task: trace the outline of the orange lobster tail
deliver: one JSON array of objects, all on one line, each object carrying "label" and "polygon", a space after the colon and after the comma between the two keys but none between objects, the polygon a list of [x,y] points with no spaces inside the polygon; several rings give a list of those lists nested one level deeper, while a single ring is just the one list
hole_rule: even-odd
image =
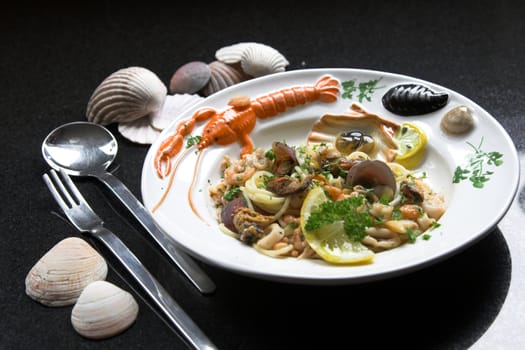
[{"label": "orange lobster tail", "polygon": [[272,117],[283,112],[289,107],[293,107],[317,100],[327,103],[335,102],[339,93],[339,81],[331,76],[327,75],[319,79],[315,85],[311,85],[301,86],[284,89],[262,96],[255,98],[251,100],[251,107],[255,112],[257,117],[262,119]]}]

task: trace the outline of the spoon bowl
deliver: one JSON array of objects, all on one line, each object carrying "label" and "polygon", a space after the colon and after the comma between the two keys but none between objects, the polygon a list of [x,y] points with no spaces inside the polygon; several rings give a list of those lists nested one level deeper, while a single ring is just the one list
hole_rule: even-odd
[{"label": "spoon bowl", "polygon": [[195,262],[184,252],[178,248],[172,238],[159,228],[155,223],[152,216],[143,205],[123,183],[111,173],[106,170],[116,157],[118,146],[116,139],[110,131],[100,124],[89,122],[71,122],[63,125],[53,130],[45,139],[42,146],[43,157],[50,166],[57,170],[63,169],[67,174],[75,176],[91,176],[96,178],[106,185],[144,227],[165,253],[202,294],[209,294],[215,291],[215,284]]},{"label": "spoon bowl", "polygon": [[53,130],[45,139],[42,146],[42,151],[44,158],[51,167],[57,170],[61,168],[70,175],[83,176],[93,175],[97,173],[105,171],[114,160],[117,154],[118,148],[118,144],[114,136],[102,125],[89,122],[72,122],[61,126]]}]

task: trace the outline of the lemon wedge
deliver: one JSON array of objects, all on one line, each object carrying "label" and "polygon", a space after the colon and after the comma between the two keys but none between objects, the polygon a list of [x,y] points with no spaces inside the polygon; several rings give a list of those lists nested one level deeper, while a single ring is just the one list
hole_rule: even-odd
[{"label": "lemon wedge", "polygon": [[301,227],[307,241],[313,250],[323,259],[328,262],[335,264],[359,264],[371,262],[375,256],[374,252],[369,249],[360,242],[352,241],[344,231],[343,225],[343,221],[337,221],[331,224],[323,225],[320,229],[311,231],[305,230],[305,226],[310,214],[314,211],[324,202],[329,200],[322,187],[314,187],[307,195],[302,205],[300,215]]},{"label": "lemon wedge", "polygon": [[425,132],[421,128],[414,124],[405,122],[400,125],[399,131],[394,136],[394,140],[398,146],[398,153],[395,159],[396,162],[408,169],[413,169],[417,168],[423,159],[426,153],[427,143],[427,137]]}]

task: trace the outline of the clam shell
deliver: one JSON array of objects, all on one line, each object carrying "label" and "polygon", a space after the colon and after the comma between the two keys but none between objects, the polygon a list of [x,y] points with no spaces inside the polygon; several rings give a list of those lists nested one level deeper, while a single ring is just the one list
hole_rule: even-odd
[{"label": "clam shell", "polygon": [[399,84],[388,90],[382,97],[382,102],[385,108],[393,113],[404,116],[419,115],[433,112],[445,106],[448,101],[448,94],[436,92],[425,86],[417,84]]},{"label": "clam shell", "polygon": [[145,68],[139,67],[127,67],[119,70],[113,73],[104,80],[94,91],[88,102],[86,114],[88,121],[99,123],[105,125],[116,122],[129,122],[143,117],[160,108],[167,93],[167,88],[155,73]]},{"label": "clam shell", "polygon": [[216,51],[215,55],[218,61],[228,64],[232,64],[240,62],[243,72],[253,77],[257,77],[278,72],[282,72],[289,64],[288,60],[278,51],[272,47],[264,44],[253,42],[244,42],[224,47]]},{"label": "clam shell", "polygon": [[210,67],[206,63],[198,61],[192,61],[178,68],[175,72],[170,81],[169,88],[170,93],[184,94],[185,93],[192,94],[197,92],[203,88],[207,84],[210,79],[211,75]]},{"label": "clam shell", "polygon": [[369,157],[375,159],[375,158],[389,162],[393,161],[397,153],[397,145],[393,137],[399,128],[399,124],[382,118],[375,114],[369,112],[357,103],[353,103],[350,107],[348,111],[341,114],[324,114],[319,120],[314,123],[310,132],[307,138],[308,143],[335,143],[339,134],[344,132],[353,131],[358,131],[373,138],[375,142],[374,147],[366,152]]},{"label": "clam shell", "polygon": [[219,61],[215,61],[208,64],[211,72],[211,77],[207,85],[203,88],[201,92],[204,96],[208,96],[227,87],[231,86],[249,78],[240,70],[233,66]]},{"label": "clam shell", "polygon": [[460,105],[449,110],[442,118],[440,123],[441,129],[445,132],[449,134],[453,134],[458,135],[467,133],[473,129],[475,124],[472,109],[464,105]]},{"label": "clam shell", "polygon": [[175,94],[167,96],[163,105],[160,110],[151,114],[149,119],[152,127],[158,130],[163,130],[171,124],[175,120],[179,118],[182,112],[198,103],[204,99],[203,97],[196,94]]},{"label": "clam shell", "polygon": [[83,289],[91,282],[105,279],[107,275],[108,269],[106,262],[103,257],[86,242],[82,239],[74,237],[70,237],[62,240],[53,247],[44,255],[40,259],[31,269],[25,278],[26,294],[33,299],[45,305],[55,307],[75,304]]},{"label": "clam shell", "polygon": [[122,332],[131,326],[135,321],[138,315],[138,305],[132,295],[111,283],[104,281],[97,281],[88,285],[81,294],[71,312],[71,322],[75,330],[81,335],[87,338],[94,339],[105,339],[116,335]]}]

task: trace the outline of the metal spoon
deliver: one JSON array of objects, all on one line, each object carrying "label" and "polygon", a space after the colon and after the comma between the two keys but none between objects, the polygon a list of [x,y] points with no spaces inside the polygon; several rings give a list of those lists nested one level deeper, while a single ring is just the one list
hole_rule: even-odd
[{"label": "metal spoon", "polygon": [[112,174],[106,170],[116,157],[118,145],[114,135],[102,125],[89,122],[72,122],[61,126],[53,130],[45,139],[42,146],[43,157],[51,167],[57,170],[62,169],[70,175],[79,176],[92,176],[103,182],[130,211],[151,235],[164,251],[201,293],[208,294],[215,291],[215,284],[197,264],[186,254],[176,247],[171,238],[155,224],[151,216],[144,207],[124,184]]}]

